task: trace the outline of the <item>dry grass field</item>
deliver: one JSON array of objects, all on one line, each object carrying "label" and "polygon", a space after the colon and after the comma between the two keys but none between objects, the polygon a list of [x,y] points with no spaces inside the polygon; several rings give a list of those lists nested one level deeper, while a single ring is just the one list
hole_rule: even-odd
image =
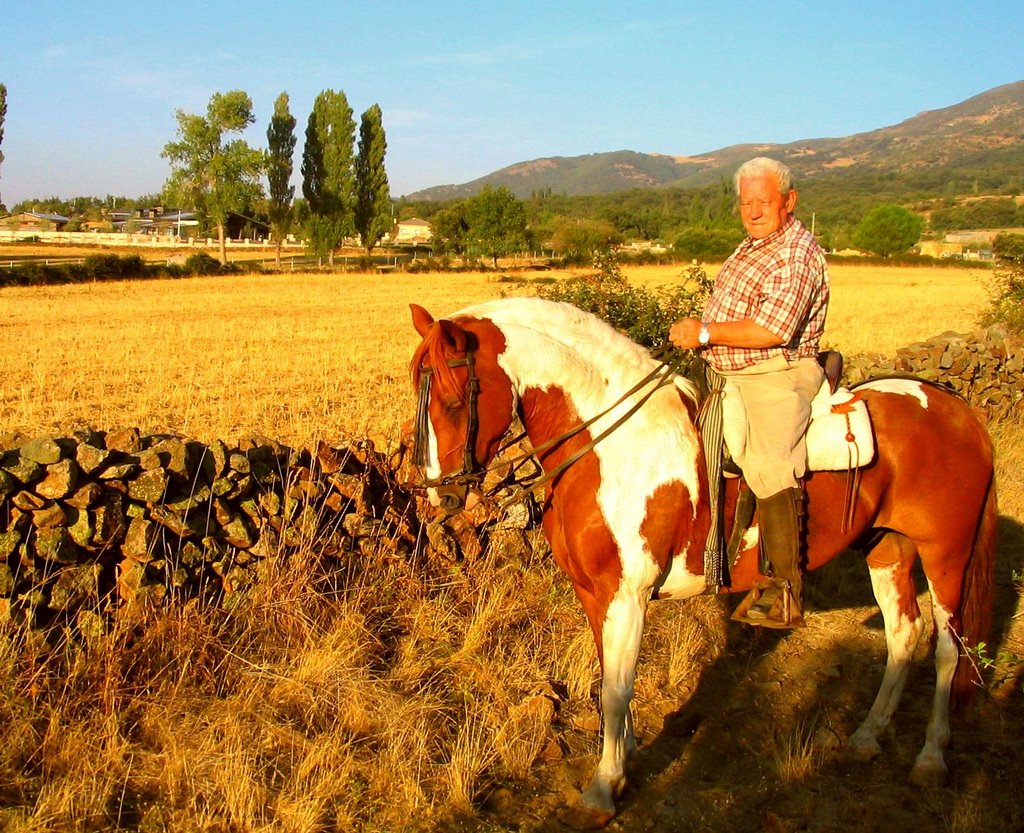
[{"label": "dry grass field", "polygon": [[[313,581],[315,554],[276,567],[274,575],[231,611],[185,608],[127,613],[102,639],[54,651],[6,624],[0,626],[0,831],[240,832],[245,831],[557,831],[554,813],[589,776],[596,750],[595,662],[589,629],[539,537],[527,560],[485,554],[473,562],[412,564],[398,555],[343,565],[347,581],[327,588]],[[812,624],[792,635],[762,634],[727,622],[731,601],[706,598],[654,606],[637,683],[637,728],[643,746],[615,830],[694,831],[1008,831],[1024,829],[1017,791],[1024,769],[1021,758],[1024,536],[1024,446],[1019,425],[996,426],[1002,536],[995,638],[981,661],[992,666],[972,712],[954,727],[949,787],[921,793],[903,784],[923,733],[934,678],[924,641],[900,717],[878,762],[853,767],[839,748],[867,712],[881,673],[885,647],[863,567],[854,556],[808,579]],[[368,435],[390,444],[414,409],[406,364],[416,341],[407,306],[417,301],[438,315],[504,292],[531,292],[530,286],[496,282],[486,275],[288,275],[0,289],[0,431],[31,434],[126,427],[230,440],[257,432],[295,446]],[[835,266],[829,344],[846,352],[887,352],[946,330],[970,331],[986,299],[982,270],[866,268]],[[626,270],[632,280],[651,285],[679,279],[680,267]]]}]

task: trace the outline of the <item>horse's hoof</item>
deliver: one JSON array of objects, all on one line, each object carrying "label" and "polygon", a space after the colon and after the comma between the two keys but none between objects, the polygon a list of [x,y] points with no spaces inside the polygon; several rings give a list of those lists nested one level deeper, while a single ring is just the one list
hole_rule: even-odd
[{"label": "horse's hoof", "polygon": [[571,807],[565,809],[558,815],[559,821],[563,824],[578,830],[600,830],[607,826],[615,814],[614,810],[609,811],[587,806],[581,803],[577,803]]},{"label": "horse's hoof", "polygon": [[855,733],[850,739],[847,745],[846,750],[847,757],[852,760],[861,763],[868,763],[872,761],[881,754],[881,747],[876,738],[872,736],[859,737]]},{"label": "horse's hoof", "polygon": [[908,782],[915,787],[925,789],[942,787],[946,780],[948,772],[947,768],[943,761],[929,760],[916,762],[908,778]]}]

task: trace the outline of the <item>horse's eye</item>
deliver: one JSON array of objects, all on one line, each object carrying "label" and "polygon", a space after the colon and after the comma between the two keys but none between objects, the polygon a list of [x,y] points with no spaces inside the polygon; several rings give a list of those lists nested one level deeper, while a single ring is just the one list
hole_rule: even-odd
[{"label": "horse's eye", "polygon": [[444,401],[443,406],[445,413],[450,416],[455,414],[462,409],[464,402],[460,399],[449,399]]}]

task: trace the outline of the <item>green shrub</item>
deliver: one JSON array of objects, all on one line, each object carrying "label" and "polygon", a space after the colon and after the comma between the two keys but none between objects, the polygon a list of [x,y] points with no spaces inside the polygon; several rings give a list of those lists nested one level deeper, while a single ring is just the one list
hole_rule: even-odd
[{"label": "green shrub", "polygon": [[207,253],[201,251],[192,254],[186,260],[184,267],[185,272],[191,275],[200,276],[218,275],[222,274],[223,270],[221,262]]},{"label": "green shrub", "polygon": [[686,227],[680,231],[673,244],[673,250],[678,257],[689,259],[712,260],[723,260],[731,254],[743,239],[743,231],[739,229],[706,229],[698,227]]},{"label": "green shrub", "polygon": [[1009,261],[1007,269],[996,270],[989,285],[990,307],[982,313],[980,323],[984,326],[995,324],[1005,324],[1010,334],[1024,338],[1024,263]]},{"label": "green shrub", "polygon": [[121,257],[111,254],[97,254],[88,256],[84,259],[83,268],[85,279],[99,281],[145,277],[147,271],[145,263],[140,255],[130,255]]},{"label": "green shrub", "polygon": [[1002,233],[996,235],[993,241],[993,251],[996,256],[1002,260],[1007,262],[1024,263],[1024,234]]},{"label": "green shrub", "polygon": [[594,257],[596,273],[580,275],[537,290],[540,297],[570,303],[601,318],[636,342],[652,350],[668,349],[684,370],[695,361],[695,354],[684,356],[668,343],[668,332],[673,323],[683,317],[699,317],[714,283],[700,266],[691,266],[680,275],[679,284],[674,287],[651,290],[631,285],[622,273],[615,255],[602,252]]},{"label": "green shrub", "polygon": [[71,282],[67,266],[46,265],[39,263],[26,263],[3,271],[0,275],[0,279],[5,285],[24,286],[51,285]]}]

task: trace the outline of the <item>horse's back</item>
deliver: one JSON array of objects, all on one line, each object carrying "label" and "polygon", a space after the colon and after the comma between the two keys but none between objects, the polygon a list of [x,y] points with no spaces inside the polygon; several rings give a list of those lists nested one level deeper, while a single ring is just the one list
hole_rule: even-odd
[{"label": "horse's back", "polygon": [[878,379],[855,388],[867,404],[875,436],[876,456],[872,463],[856,472],[815,472],[808,480],[809,507],[808,544],[812,569],[828,560],[836,551],[850,546],[869,547],[882,531],[899,533],[917,545],[930,546],[933,541],[957,550],[970,549],[992,488],[994,468],[992,443],[981,417],[957,394],[927,381],[910,379]]}]

